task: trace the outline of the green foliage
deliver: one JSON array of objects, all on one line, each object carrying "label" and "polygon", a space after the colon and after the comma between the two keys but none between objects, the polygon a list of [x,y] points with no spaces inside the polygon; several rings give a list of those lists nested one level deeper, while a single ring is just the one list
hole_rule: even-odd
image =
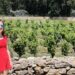
[{"label": "green foliage", "polygon": [[66,41],[64,41],[61,48],[62,52],[62,56],[63,55],[67,56],[69,51],[69,43]]},{"label": "green foliage", "polygon": [[8,15],[9,14],[10,6],[10,2],[12,1],[8,0],[0,0],[0,15]]},{"label": "green foliage", "polygon": [[36,56],[37,50],[37,45],[38,45],[36,37],[37,35],[36,36],[36,31],[34,29],[33,27],[33,30],[31,34],[28,39],[28,43],[29,41],[28,46],[31,51],[30,52],[32,55],[33,53],[35,57]]},{"label": "green foliage", "polygon": [[37,16],[35,15],[44,16],[48,16],[48,15],[53,17],[54,16],[70,16],[71,12],[71,9],[75,9],[75,0],[0,0],[0,15],[10,15],[10,10],[15,10],[13,11],[18,10],[22,10],[20,9],[26,10],[30,15],[34,15]]},{"label": "green foliage", "polygon": [[47,45],[48,51],[48,53],[50,53],[52,58],[53,56],[54,58],[55,52],[55,41],[51,40],[48,41],[48,47]]},{"label": "green foliage", "polygon": [[26,46],[21,43],[15,43],[13,46],[15,51],[19,54],[19,56],[23,55],[24,51],[24,47]]},{"label": "green foliage", "polygon": [[[57,47],[58,48],[60,48],[60,50],[62,53],[62,55],[69,55],[69,53],[75,51],[75,22],[71,22],[60,20],[47,20],[43,21],[27,20],[5,20],[5,32],[8,36],[10,39],[10,43],[11,41],[10,45],[11,53],[13,49],[20,57],[22,56],[27,57],[23,55],[32,56],[32,55],[34,56],[38,55],[38,52],[40,55],[40,51],[42,52],[44,52],[40,50],[45,48],[45,51],[47,47],[47,51],[49,55],[50,54],[53,58],[56,54]],[[14,55],[13,52],[12,54]],[[39,49],[39,53],[38,51]],[[59,44],[61,45],[58,45]]]},{"label": "green foliage", "polygon": [[56,17],[61,16],[70,16],[71,10],[71,1],[67,0],[50,0],[49,5],[49,9],[48,14],[53,17],[54,16],[58,16]]}]

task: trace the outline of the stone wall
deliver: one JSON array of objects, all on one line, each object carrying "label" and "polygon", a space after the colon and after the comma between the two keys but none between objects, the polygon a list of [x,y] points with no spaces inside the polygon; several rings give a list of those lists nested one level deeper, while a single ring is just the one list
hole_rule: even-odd
[{"label": "stone wall", "polygon": [[24,58],[20,58],[16,57],[12,58],[13,64],[13,69],[9,71],[9,74],[7,75],[75,75],[75,57],[70,56],[72,57],[69,56],[65,57],[57,57],[51,58],[48,56],[44,56],[42,57],[34,57]]}]

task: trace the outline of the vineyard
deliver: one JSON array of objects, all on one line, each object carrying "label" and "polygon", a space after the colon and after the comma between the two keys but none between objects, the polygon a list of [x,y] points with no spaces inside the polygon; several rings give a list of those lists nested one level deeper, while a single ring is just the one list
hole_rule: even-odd
[{"label": "vineyard", "polygon": [[38,20],[40,21],[34,20],[30,20],[26,19],[24,20],[20,20],[16,19],[18,20],[5,20],[5,33],[8,35],[9,39],[9,43],[8,41],[9,46],[9,50],[10,50],[12,56],[14,56],[15,55],[14,50],[18,55],[20,57],[24,57],[35,56],[39,56],[50,55],[51,57],[58,56],[62,56],[75,55],[74,51],[75,53],[75,22],[68,21],[62,20],[51,20],[47,19],[43,21],[44,20]]}]

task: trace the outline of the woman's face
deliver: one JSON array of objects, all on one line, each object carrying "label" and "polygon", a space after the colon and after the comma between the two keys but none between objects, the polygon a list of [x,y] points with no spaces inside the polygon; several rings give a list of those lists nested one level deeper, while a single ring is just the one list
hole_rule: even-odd
[{"label": "woman's face", "polygon": [[[4,28],[0,26],[0,35],[2,33],[3,29]],[[3,25],[3,23],[4,22],[0,21],[0,25]]]}]

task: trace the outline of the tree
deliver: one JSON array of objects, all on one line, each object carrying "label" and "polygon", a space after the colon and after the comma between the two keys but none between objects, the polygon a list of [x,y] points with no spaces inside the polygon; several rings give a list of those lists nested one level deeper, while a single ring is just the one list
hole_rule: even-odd
[{"label": "tree", "polygon": [[10,6],[10,0],[0,0],[0,14],[3,14],[8,15],[9,14]]},{"label": "tree", "polygon": [[70,16],[71,10],[71,9],[75,9],[75,0],[0,0],[0,14],[5,14],[6,15],[10,13],[9,11],[10,9],[15,10],[17,10],[22,9],[28,11],[29,14],[34,15],[47,16],[45,15],[54,16]]},{"label": "tree", "polygon": [[51,0],[49,3],[49,10],[48,14],[51,16],[70,16],[71,10],[71,2],[68,0]]}]

